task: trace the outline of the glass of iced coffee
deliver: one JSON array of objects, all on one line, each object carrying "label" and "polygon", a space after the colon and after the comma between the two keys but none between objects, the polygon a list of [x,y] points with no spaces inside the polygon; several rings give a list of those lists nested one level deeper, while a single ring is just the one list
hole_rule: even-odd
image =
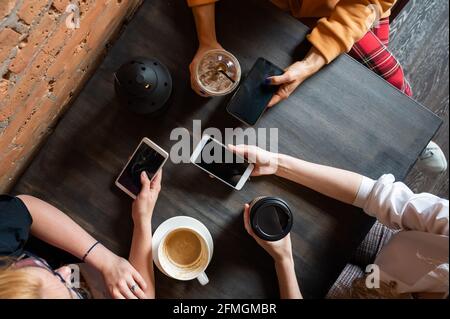
[{"label": "glass of iced coffee", "polygon": [[204,96],[222,96],[230,93],[238,86],[241,76],[241,67],[236,57],[227,51],[219,49],[207,51],[196,66],[195,75],[196,84],[200,94]]}]

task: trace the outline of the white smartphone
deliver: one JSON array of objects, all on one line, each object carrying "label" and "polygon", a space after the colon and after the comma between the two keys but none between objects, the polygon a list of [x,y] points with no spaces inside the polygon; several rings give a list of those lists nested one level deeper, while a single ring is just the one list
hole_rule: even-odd
[{"label": "white smartphone", "polygon": [[204,135],[199,143],[194,150],[190,160],[194,164],[214,177],[237,190],[241,190],[254,168],[254,165],[249,163],[242,157],[233,153],[224,145],[215,139],[208,135]]},{"label": "white smartphone", "polygon": [[150,180],[152,180],[158,171],[164,164],[169,156],[167,152],[149,139],[145,137],[142,140],[119,175],[115,182],[115,185],[135,200],[141,189],[140,175],[142,171],[146,172]]}]

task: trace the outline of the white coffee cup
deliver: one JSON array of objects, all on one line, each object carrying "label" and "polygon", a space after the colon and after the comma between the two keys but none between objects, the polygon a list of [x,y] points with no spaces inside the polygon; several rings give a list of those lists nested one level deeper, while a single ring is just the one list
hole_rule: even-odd
[{"label": "white coffee cup", "polygon": [[184,281],[191,280],[196,278],[201,285],[206,285],[209,281],[205,271],[211,260],[213,252],[213,247],[212,238],[206,227],[199,221],[187,216],[179,216],[170,219],[161,224],[155,232],[154,237],[154,241],[156,238],[156,248],[154,244],[154,259],[157,266],[163,273],[172,278]]}]

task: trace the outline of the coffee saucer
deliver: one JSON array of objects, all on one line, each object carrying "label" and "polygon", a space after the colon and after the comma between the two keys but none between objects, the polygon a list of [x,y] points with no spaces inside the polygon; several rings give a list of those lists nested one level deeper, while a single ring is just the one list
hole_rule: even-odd
[{"label": "coffee saucer", "polygon": [[209,231],[204,224],[197,220],[191,217],[185,216],[178,216],[168,219],[160,224],[153,234],[152,243],[152,250],[153,260],[155,264],[161,272],[167,275],[160,265],[158,255],[158,248],[162,239],[166,233],[172,229],[180,227],[189,227],[195,229],[205,236],[207,243],[211,250],[210,256],[214,255],[213,254],[213,240],[211,235]]}]

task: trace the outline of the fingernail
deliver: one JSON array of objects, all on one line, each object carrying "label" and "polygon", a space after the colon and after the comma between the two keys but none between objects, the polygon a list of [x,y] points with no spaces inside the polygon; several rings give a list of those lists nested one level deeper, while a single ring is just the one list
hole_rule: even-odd
[{"label": "fingernail", "polygon": [[265,86],[266,85],[270,85],[271,83],[271,79],[270,78],[266,78],[264,81]]}]

